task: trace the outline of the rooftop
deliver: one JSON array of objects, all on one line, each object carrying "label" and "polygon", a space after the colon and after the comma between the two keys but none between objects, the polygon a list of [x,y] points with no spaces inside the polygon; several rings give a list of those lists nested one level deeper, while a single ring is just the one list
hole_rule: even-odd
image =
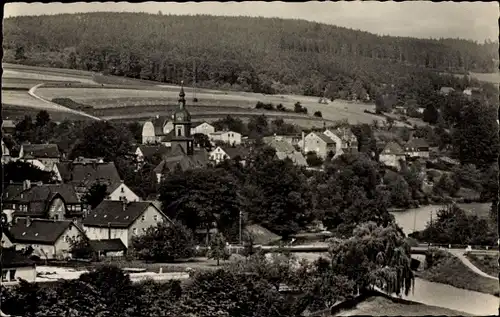
[{"label": "rooftop", "polygon": [[55,243],[60,236],[73,225],[72,221],[37,219],[29,219],[18,216],[6,234],[13,243],[38,244],[47,244],[51,245]]},{"label": "rooftop", "polygon": [[152,206],[157,209],[153,203],[148,201],[135,202],[130,202],[103,200],[83,221],[83,225],[86,226],[101,227],[124,228],[128,228],[137,218],[141,216],[148,207]]},{"label": "rooftop", "polygon": [[60,158],[60,153],[57,144],[26,144],[22,146],[23,158]]}]

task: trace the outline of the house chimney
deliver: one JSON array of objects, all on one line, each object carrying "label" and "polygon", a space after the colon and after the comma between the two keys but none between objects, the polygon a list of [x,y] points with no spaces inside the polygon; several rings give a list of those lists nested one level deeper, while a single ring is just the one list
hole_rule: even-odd
[{"label": "house chimney", "polygon": [[127,206],[128,202],[126,198],[127,197],[123,197],[122,204],[122,208],[123,206],[122,210],[125,211]]},{"label": "house chimney", "polygon": [[26,227],[30,227],[31,225],[31,218],[28,216],[26,219]]}]

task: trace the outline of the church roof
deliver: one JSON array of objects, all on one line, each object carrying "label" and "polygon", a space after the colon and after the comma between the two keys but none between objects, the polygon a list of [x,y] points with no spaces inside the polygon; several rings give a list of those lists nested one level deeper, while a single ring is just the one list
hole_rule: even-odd
[{"label": "church roof", "polygon": [[192,156],[187,155],[181,145],[176,145],[178,146],[172,147],[170,151],[163,155],[163,160],[158,164],[154,170],[155,173],[162,174],[172,171],[178,166],[184,171],[197,168],[202,168],[206,167],[209,162],[209,156],[205,149],[195,150]]}]

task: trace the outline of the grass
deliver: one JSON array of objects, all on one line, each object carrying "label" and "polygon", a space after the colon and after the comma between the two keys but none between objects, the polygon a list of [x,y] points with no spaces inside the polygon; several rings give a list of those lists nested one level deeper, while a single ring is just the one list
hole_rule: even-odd
[{"label": "grass", "polygon": [[479,292],[499,296],[499,282],[496,280],[484,277],[477,274],[472,271],[456,257],[448,253],[443,253],[442,257],[430,268],[415,274],[421,278],[433,282],[446,284],[455,287]]},{"label": "grass", "polygon": [[483,255],[471,254],[467,254],[466,257],[477,267],[482,271],[492,276],[493,276],[497,277],[499,272],[498,259],[498,255]]},{"label": "grass", "polygon": [[361,315],[370,316],[423,316],[427,315],[436,316],[470,316],[462,312],[456,311],[449,309],[416,303],[407,304],[403,303],[399,303],[387,298],[378,296],[376,297],[370,297],[360,303],[353,309],[342,311],[334,316],[357,316]]}]

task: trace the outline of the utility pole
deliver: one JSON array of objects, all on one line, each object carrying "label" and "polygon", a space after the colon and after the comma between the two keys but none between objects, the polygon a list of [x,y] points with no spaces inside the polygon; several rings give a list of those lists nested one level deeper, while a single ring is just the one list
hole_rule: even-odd
[{"label": "utility pole", "polygon": [[242,244],[242,213],[240,209],[239,214],[239,242],[241,246]]}]

